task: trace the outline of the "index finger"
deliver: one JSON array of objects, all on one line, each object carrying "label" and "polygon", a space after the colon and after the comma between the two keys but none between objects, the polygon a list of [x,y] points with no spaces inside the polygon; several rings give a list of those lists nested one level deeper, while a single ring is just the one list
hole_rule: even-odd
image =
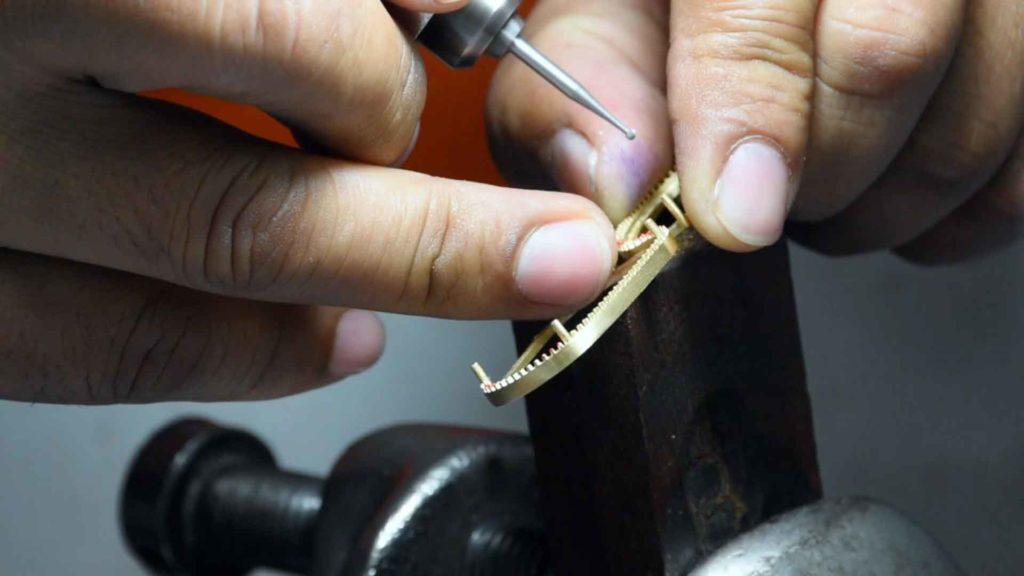
[{"label": "index finger", "polygon": [[[340,161],[271,145],[162,104],[124,98],[98,103],[80,103],[26,111],[16,120],[36,127],[32,139],[9,142],[0,135],[0,157],[28,158],[27,164],[2,175],[7,186],[0,186],[0,245],[133,272],[210,292],[262,300],[345,306],[450,317],[548,318],[574,310],[599,294],[607,279],[616,253],[611,225],[595,205],[576,196],[446,180],[400,170]],[[75,126],[94,126],[87,134]]]}]

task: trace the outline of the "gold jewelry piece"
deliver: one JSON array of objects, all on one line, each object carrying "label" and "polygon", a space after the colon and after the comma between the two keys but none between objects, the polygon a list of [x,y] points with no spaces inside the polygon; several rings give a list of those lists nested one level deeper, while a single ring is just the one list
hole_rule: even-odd
[{"label": "gold jewelry piece", "polygon": [[677,175],[674,171],[670,171],[668,175],[650,192],[641,200],[631,213],[626,216],[615,228],[615,237],[618,244],[620,255],[633,255],[652,238],[651,234],[644,230],[644,222],[649,218],[655,217],[663,206],[663,197],[675,202],[679,200],[680,187]]},{"label": "gold jewelry piece", "polygon": [[[567,367],[589,349],[615,322],[641,294],[686,242],[684,234],[689,224],[677,202],[679,198],[679,182],[674,170],[638,204],[637,208],[617,225],[616,234],[621,262],[613,272],[611,287],[588,311],[553,321],[537,335],[505,376],[493,383],[479,364],[474,362],[472,369],[480,381],[482,391],[492,404],[499,406],[526,395],[542,385]],[[663,224],[656,221],[668,212],[672,222]],[[580,317],[571,330],[564,325]]]}]

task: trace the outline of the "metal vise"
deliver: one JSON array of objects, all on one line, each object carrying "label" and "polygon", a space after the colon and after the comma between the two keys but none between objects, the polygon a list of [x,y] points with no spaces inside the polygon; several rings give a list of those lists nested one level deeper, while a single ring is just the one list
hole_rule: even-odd
[{"label": "metal vise", "polygon": [[[121,522],[129,547],[148,569],[159,574],[242,575],[259,566],[318,576],[540,576],[549,574],[548,550],[542,525],[531,446],[526,436],[439,426],[403,426],[372,434],[347,449],[325,480],[279,470],[269,449],[253,435],[200,420],[182,420],[165,427],[148,440],[131,467],[122,494]],[[962,576],[962,572],[934,540],[900,514],[865,498],[819,502],[776,517],[729,543],[704,560],[689,576]]]},{"label": "metal vise", "polygon": [[200,420],[180,420],[159,431],[147,441],[132,465],[122,492],[121,523],[129,547],[152,573],[227,576],[245,574],[257,567],[321,576],[419,576],[423,575],[538,576],[546,573],[544,537],[538,513],[536,480],[530,443],[525,437],[472,429],[432,426],[406,426],[387,429],[360,440],[343,454],[325,480],[279,470],[268,447],[253,435]]}]

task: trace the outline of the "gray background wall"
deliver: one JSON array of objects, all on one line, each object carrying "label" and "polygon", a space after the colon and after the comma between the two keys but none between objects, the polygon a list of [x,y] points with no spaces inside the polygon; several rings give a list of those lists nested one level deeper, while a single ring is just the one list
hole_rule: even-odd
[{"label": "gray background wall", "polygon": [[[1015,575],[1024,563],[1024,304],[1024,248],[954,269],[917,269],[884,254],[835,262],[795,249],[794,270],[803,341],[815,413],[821,465],[828,495],[868,494],[895,504],[936,534],[974,576]],[[332,388],[281,401],[247,404],[82,408],[0,403],[0,573],[6,576],[83,574],[130,575],[142,573],[121,545],[115,522],[116,496],[128,459],[145,436],[177,415],[198,414],[248,427],[268,440],[284,465],[322,475],[344,445],[368,431],[399,421],[436,421],[524,430],[522,403],[500,410],[490,408],[475,391],[466,363],[478,359],[495,371],[513,359],[511,333],[506,322],[462,323],[388,316],[389,349],[380,365],[367,374]]]}]

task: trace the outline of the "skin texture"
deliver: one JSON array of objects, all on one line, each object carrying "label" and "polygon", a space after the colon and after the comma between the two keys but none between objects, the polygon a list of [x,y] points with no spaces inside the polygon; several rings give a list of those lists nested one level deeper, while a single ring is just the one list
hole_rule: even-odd
[{"label": "skin texture", "polygon": [[[264,398],[299,392],[365,369],[379,357],[386,337],[370,309],[460,318],[551,318],[579,307],[597,295],[609,275],[614,245],[611,226],[671,165],[679,168],[687,216],[706,238],[727,250],[750,251],[778,240],[786,225],[796,239],[831,255],[887,249],[919,262],[950,262],[994,251],[1020,236],[1024,199],[1024,74],[1024,4],[1016,0],[542,0],[524,33],[640,133],[632,143],[509,58],[500,65],[488,103],[493,151],[506,172],[520,187],[564,189],[568,194],[455,182],[395,169],[414,144],[426,87],[418,55],[378,0],[235,0],[180,2],[169,0],[7,0],[0,3],[0,314],[0,397],[47,402],[144,402],[171,399]],[[170,86],[260,106],[295,129],[307,150],[288,150],[245,135],[203,116],[132,94]],[[437,13],[460,8],[466,1],[397,0],[396,4]]]},{"label": "skin texture", "polygon": [[515,62],[500,66],[490,98],[490,126],[495,153],[509,176],[538,187],[549,181],[599,202],[613,218],[653,183],[648,180],[674,164],[681,174],[684,205],[691,221],[707,239],[728,250],[749,251],[778,240],[786,224],[794,238],[821,252],[840,255],[887,249],[918,262],[952,262],[992,252],[1020,237],[1024,184],[1021,175],[1021,129],[1024,122],[1024,75],[1009,72],[1024,69],[1024,4],[1015,0],[541,0],[524,32],[535,45],[586,82],[597,97],[638,129],[638,142],[630,144],[579,107],[563,101]]},{"label": "skin texture", "polygon": [[[597,295],[610,273],[614,243],[610,222],[595,204],[576,195],[503,188],[436,178],[388,167],[401,161],[416,138],[426,82],[417,53],[379,1],[367,0],[328,2],[287,0],[198,2],[114,0],[14,0],[0,3],[0,7],[0,195],[0,397],[43,402],[144,402],[172,399],[266,398],[298,392],[361,371],[378,359],[385,339],[379,319],[362,309],[462,318],[550,318],[576,309]],[[317,153],[284,148],[246,135],[201,115],[132,94],[170,86],[257,105],[294,127]],[[431,11],[457,10],[464,2],[401,1],[407,7]],[[538,251],[530,242],[559,248]]]}]

